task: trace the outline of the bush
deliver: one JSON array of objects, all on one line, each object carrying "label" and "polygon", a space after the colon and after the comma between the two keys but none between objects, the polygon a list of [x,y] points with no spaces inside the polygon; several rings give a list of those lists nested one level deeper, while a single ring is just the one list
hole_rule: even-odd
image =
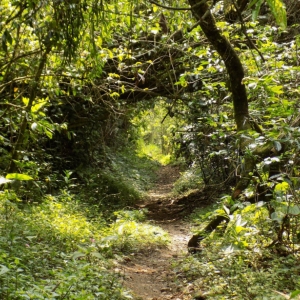
[{"label": "bush", "polygon": [[141,223],[145,215],[140,211],[120,211],[116,213],[117,221],[107,227],[106,221],[100,216],[92,221],[89,216],[94,215],[93,208],[83,204],[82,200],[64,190],[57,196],[48,196],[42,199],[41,204],[32,205],[24,204],[13,192],[6,190],[0,193],[0,298],[5,300],[12,299],[107,299],[121,300],[132,299],[131,295],[123,288],[119,280],[119,275],[110,271],[111,265],[109,258],[113,258],[116,251],[128,251],[166,244],[168,240],[167,235],[159,228]]},{"label": "bush", "polygon": [[145,223],[140,223],[145,217],[143,211],[125,211],[117,212],[117,220],[111,224],[109,228],[105,233],[106,237],[101,240],[101,243],[106,243],[108,246],[123,252],[132,250],[138,251],[149,247],[166,246],[170,242],[168,234],[159,227],[155,226]]},{"label": "bush", "polygon": [[177,194],[179,194],[187,192],[191,190],[198,189],[199,189],[204,186],[203,185],[203,181],[202,176],[201,169],[195,165],[193,165],[193,166],[181,174],[181,176],[174,184],[174,186],[173,191]]},{"label": "bush", "polygon": [[261,201],[257,204],[239,203],[240,208],[233,214],[228,211],[218,209],[214,212],[205,211],[197,218],[195,213],[193,217],[202,229],[212,217],[224,213],[229,214],[229,222],[227,226],[222,224],[201,242],[201,253],[185,258],[173,266],[183,279],[184,283],[189,282],[193,289],[197,291],[202,291],[207,299],[258,299],[283,299],[280,293],[287,294],[300,287],[300,280],[297,255],[290,251],[282,244],[278,247],[269,247],[275,238],[274,233],[273,223],[268,216],[268,211]]}]

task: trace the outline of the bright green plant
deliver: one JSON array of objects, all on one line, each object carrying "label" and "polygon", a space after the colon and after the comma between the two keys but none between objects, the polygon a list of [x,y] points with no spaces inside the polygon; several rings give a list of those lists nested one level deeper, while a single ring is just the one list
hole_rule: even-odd
[{"label": "bright green plant", "polygon": [[111,271],[109,258],[113,258],[115,253],[121,254],[121,251],[134,251],[148,247],[166,245],[169,237],[159,228],[142,222],[145,217],[142,211],[121,211],[116,214],[118,218],[116,222],[110,225],[108,230],[105,221],[100,216],[92,221],[90,217],[95,217],[92,207],[84,206],[80,200],[66,191],[55,197],[50,195],[44,199],[41,204],[30,205],[26,204],[20,205],[21,201],[13,191],[5,190],[0,193],[0,297],[5,300],[12,299],[59,299],[63,298],[78,299],[108,299],[123,300],[132,298],[129,292],[124,289],[120,283],[120,276]]},{"label": "bright green plant", "polygon": [[199,190],[204,186],[203,182],[202,173],[201,169],[198,166],[194,165],[187,170],[182,173],[180,177],[174,184],[173,191],[175,194],[179,194],[191,191],[192,190]]},{"label": "bright green plant", "polygon": [[144,248],[148,248],[154,246],[166,246],[170,242],[168,234],[159,227],[144,223],[139,222],[144,219],[143,213],[139,211],[121,211],[116,214],[118,217],[116,221],[112,224],[105,234],[106,236],[100,242],[106,244],[121,251],[129,251],[133,249],[138,251]]},{"label": "bright green plant", "polygon": [[[193,282],[193,289],[201,291],[209,299],[282,299],[280,292],[292,291],[299,287],[299,282],[300,278],[297,269],[297,258],[291,253],[283,258],[279,253],[280,247],[275,254],[270,245],[274,237],[272,222],[268,217],[268,212],[262,203],[246,205],[233,214],[228,211],[230,221],[224,232],[223,224],[201,242],[201,251],[198,255],[187,257],[178,263],[174,263],[174,266],[186,282]],[[201,219],[201,227],[205,223],[205,219],[212,217],[214,212],[206,213],[206,217]],[[193,217],[197,220],[196,216]]]},{"label": "bright green plant", "polygon": [[139,156],[147,156],[152,159],[157,161],[164,165],[169,164],[172,160],[174,156],[174,151],[172,142],[172,138],[174,134],[174,130],[181,122],[179,118],[174,117],[170,104],[160,101],[155,104],[154,108],[143,109],[139,114],[133,117],[131,121],[133,126],[135,127],[135,135],[137,147],[137,152]]}]

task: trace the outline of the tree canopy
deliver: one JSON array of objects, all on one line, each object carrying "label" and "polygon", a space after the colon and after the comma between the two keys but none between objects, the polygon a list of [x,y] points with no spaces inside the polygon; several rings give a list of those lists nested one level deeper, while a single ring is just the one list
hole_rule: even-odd
[{"label": "tree canopy", "polygon": [[202,241],[221,224],[230,222],[235,212],[257,203],[266,210],[263,217],[272,223],[268,247],[285,246],[284,253],[295,253],[298,235],[299,197],[299,132],[300,2],[291,0],[155,1],[55,0],[3,0],[0,5],[0,156],[1,194],[11,190],[26,203],[39,202],[46,195],[51,195],[63,188],[72,189],[78,194],[83,186],[92,200],[88,204],[103,203],[113,205],[123,200],[122,189],[129,203],[140,196],[128,187],[125,180],[113,179],[110,172],[113,168],[121,171],[119,151],[143,151],[152,144],[161,150],[161,155],[169,154],[167,161],[184,160],[186,168],[196,168],[199,179],[206,187],[215,186],[222,197],[222,206],[201,231],[194,235],[187,246],[196,252]]}]

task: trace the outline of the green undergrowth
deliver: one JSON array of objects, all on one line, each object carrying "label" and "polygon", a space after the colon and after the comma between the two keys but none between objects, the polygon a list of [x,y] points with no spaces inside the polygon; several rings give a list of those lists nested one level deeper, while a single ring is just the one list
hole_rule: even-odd
[{"label": "green undergrowth", "polygon": [[174,117],[169,116],[169,112],[170,108],[167,102],[158,99],[152,107],[143,108],[141,105],[141,109],[135,113],[131,120],[132,130],[132,136],[135,142],[137,152],[139,156],[145,156],[163,165],[167,165],[174,162],[175,160],[174,156],[176,147],[174,143],[175,130],[179,126],[183,124],[182,117]]},{"label": "green undergrowth", "polygon": [[167,165],[171,163],[172,161],[172,155],[163,153],[162,148],[157,145],[153,143],[148,143],[147,145],[144,140],[141,140],[137,141],[137,150],[139,154],[140,157],[148,157],[152,160],[156,161],[163,165]]},{"label": "green undergrowth", "polygon": [[150,158],[146,155],[141,155],[137,150],[135,151],[129,150],[117,153],[111,158],[111,162],[114,170],[123,177],[125,181],[136,189],[139,193],[143,193],[153,187],[153,183],[156,178],[155,171],[158,170],[161,165],[161,163],[154,159]]},{"label": "green undergrowth", "polygon": [[167,234],[159,228],[146,223],[143,211],[120,211],[115,213],[115,220],[108,224],[100,214],[96,219],[92,207],[83,204],[82,200],[66,191],[62,191],[58,196],[46,196],[40,204],[25,204],[12,192],[5,190],[0,193],[0,299],[6,300],[17,299],[131,299],[131,294],[122,287],[120,274],[113,272],[111,268],[115,259],[129,252],[142,250],[150,247],[165,246],[169,240]]},{"label": "green undergrowth", "polygon": [[204,185],[203,182],[201,169],[198,166],[194,165],[182,172],[180,177],[174,184],[173,191],[175,195],[177,195],[187,193],[193,190],[201,189]]},{"label": "green undergrowth", "polygon": [[187,215],[187,220],[193,224],[193,229],[191,230],[195,233],[198,233],[204,225],[214,214],[219,205],[218,203],[213,203],[205,207],[197,208],[188,216]]},{"label": "green undergrowth", "polygon": [[85,203],[89,203],[90,205],[94,205],[95,211],[100,211],[106,215],[107,217],[117,210],[123,207],[131,207],[144,196],[147,191],[152,187],[155,180],[155,171],[160,167],[160,163],[149,158],[149,157],[138,155],[134,149],[128,149],[121,152],[114,153],[111,151],[106,154],[108,162],[106,165],[99,169],[91,168],[83,168],[77,171],[84,185],[79,185],[78,192]]},{"label": "green undergrowth", "polygon": [[[240,208],[232,214],[225,209],[218,209],[213,205],[203,211],[198,210],[191,217],[195,225],[194,233],[201,232],[208,223],[214,216],[222,214],[228,216],[229,220],[228,226],[222,224],[200,243],[201,251],[196,254],[188,256],[173,264],[178,276],[182,286],[192,286],[197,295],[201,295],[207,299],[232,299],[247,300],[292,299],[291,295],[297,296],[300,286],[299,249],[297,238],[297,234],[291,232],[290,242],[286,241],[280,246],[270,246],[276,238],[273,222],[269,217],[269,213],[263,202],[256,204],[240,204]],[[185,294],[190,294],[190,289],[186,288]],[[291,218],[291,222],[299,222],[296,220]]]}]

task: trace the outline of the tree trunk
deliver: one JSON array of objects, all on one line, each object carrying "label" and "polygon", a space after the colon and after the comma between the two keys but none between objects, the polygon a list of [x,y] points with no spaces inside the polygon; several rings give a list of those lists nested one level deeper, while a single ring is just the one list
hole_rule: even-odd
[{"label": "tree trunk", "polygon": [[[193,7],[192,10],[193,14],[197,20],[207,38],[217,51],[223,60],[230,78],[230,86],[232,94],[234,109],[234,116],[237,127],[237,131],[242,131],[251,129],[251,125],[249,121],[248,103],[246,89],[242,81],[244,77],[244,70],[240,60],[237,54],[229,42],[220,32],[216,26],[216,23],[214,18],[210,11],[209,6],[205,3],[200,5],[196,5],[198,1],[196,0],[189,0],[190,5]],[[255,166],[255,159],[251,156],[245,156],[244,159],[245,162],[241,178],[234,191],[232,196],[235,200],[248,185],[251,178],[249,173],[252,172]],[[245,140],[241,139],[240,146],[241,150],[243,151],[249,143],[249,139]]]},{"label": "tree trunk", "polygon": [[[205,3],[201,4],[196,0],[188,0],[192,8],[192,12],[207,38],[217,51],[223,60],[230,78],[230,85],[234,108],[234,116],[238,132],[248,130],[252,128],[249,120],[248,103],[246,89],[242,81],[244,77],[244,70],[240,60],[237,54],[227,39],[222,35],[218,29],[214,18],[210,11],[209,6]],[[244,158],[244,165],[239,182],[238,182],[232,195],[233,200],[237,198],[245,188],[249,185],[251,178],[250,174],[253,170],[255,166],[255,160],[253,155],[246,155]],[[204,237],[215,229],[220,223],[226,219],[224,216],[219,215],[212,220],[205,229],[204,232],[193,236],[188,243],[188,247],[194,249],[198,248],[200,242]],[[241,151],[245,150],[250,141],[241,139],[240,144]]]},{"label": "tree trunk", "polygon": [[190,5],[193,7],[192,11],[207,38],[217,51],[223,60],[230,78],[231,89],[234,107],[234,116],[238,131],[249,129],[251,128],[249,121],[248,104],[246,90],[245,86],[242,82],[244,75],[243,67],[237,54],[229,42],[220,32],[217,28],[215,20],[209,9],[209,6],[205,3],[200,5],[196,5],[198,1],[196,0],[189,0]]},{"label": "tree trunk", "polygon": [[[224,0],[224,4],[225,20],[230,23],[234,23],[239,17],[239,13],[243,11],[246,7],[249,2],[249,0]],[[238,12],[236,8],[238,8],[239,11]]]}]

